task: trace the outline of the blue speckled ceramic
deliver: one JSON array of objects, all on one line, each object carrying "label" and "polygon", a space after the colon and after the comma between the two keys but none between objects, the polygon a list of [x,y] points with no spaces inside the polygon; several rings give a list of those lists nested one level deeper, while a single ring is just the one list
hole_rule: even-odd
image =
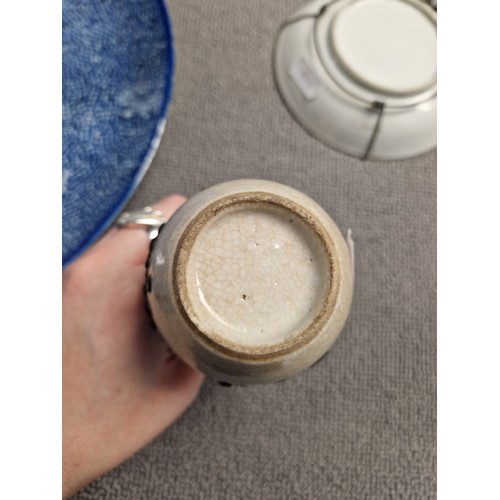
[{"label": "blue speckled ceramic", "polygon": [[63,32],[62,100],[63,108],[62,135],[63,191],[63,266],[67,265],[101,236],[118,215],[140,181],[152,159],[165,125],[167,108],[170,101],[173,82],[174,59],[173,40],[168,12],[162,0],[63,0],[62,8]]}]

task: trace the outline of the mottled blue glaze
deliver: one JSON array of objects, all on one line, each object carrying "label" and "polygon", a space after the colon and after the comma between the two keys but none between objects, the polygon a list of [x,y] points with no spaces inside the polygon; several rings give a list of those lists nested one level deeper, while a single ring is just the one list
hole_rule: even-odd
[{"label": "mottled blue glaze", "polygon": [[158,139],[161,134],[168,105],[171,96],[174,60],[172,34],[167,10],[162,0],[62,0],[62,61],[62,92],[63,115],[62,123],[63,203],[63,266],[67,265],[97,239],[115,219],[135,189],[150,163]]}]

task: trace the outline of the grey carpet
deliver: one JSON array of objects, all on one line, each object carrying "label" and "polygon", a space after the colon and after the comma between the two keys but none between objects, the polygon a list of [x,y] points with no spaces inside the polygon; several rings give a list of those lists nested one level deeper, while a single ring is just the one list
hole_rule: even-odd
[{"label": "grey carpet", "polygon": [[286,183],[309,194],[329,212],[343,231],[352,226],[356,243],[356,288],[350,321],[326,358],[304,374],[275,385],[225,388],[206,380],[198,400],[179,421],[134,457],[78,494],[77,499],[424,499],[436,497],[436,156],[435,151],[410,160],[383,163],[362,161],[334,152],[310,137],[289,115],[275,90],[271,70],[272,45],[280,22],[302,4],[301,0],[192,2],[169,0],[176,41],[177,68],[174,98],[164,138],[151,168],[129,206],[138,208],[174,191],[189,195],[217,182],[240,178],[264,178]]}]

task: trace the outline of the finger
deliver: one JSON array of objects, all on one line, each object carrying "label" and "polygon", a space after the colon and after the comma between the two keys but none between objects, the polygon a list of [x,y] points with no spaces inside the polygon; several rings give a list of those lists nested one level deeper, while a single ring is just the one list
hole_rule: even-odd
[{"label": "finger", "polygon": [[153,203],[153,208],[161,211],[168,220],[182,204],[186,201],[186,197],[178,194],[173,194],[161,200],[154,204]]},{"label": "finger", "polygon": [[[150,244],[149,236],[145,228],[116,228],[115,244],[123,248],[127,247],[128,257],[129,261],[143,265],[146,261],[149,252]],[[186,201],[186,197],[178,194],[173,194],[153,204],[153,208],[159,210],[168,221],[178,208]],[[140,237],[135,233],[140,232]]]},{"label": "finger", "polygon": [[157,435],[179,418],[195,400],[198,394],[204,378],[203,374],[188,365],[178,358],[174,362],[177,366],[172,366],[173,371],[165,375],[160,382],[160,386],[155,388],[151,393],[148,408],[147,419],[143,427],[149,429],[151,439]]},{"label": "finger", "polygon": [[[124,227],[122,228],[111,228],[103,239],[101,244],[95,249],[106,253],[106,257],[113,256],[113,258],[123,260],[135,264],[143,264],[146,260],[149,249],[150,242],[147,230],[141,227]],[[153,204],[154,208],[160,210],[167,220],[171,217],[176,210],[186,201],[186,197],[176,194],[167,197]]]},{"label": "finger", "polygon": [[169,398],[174,398],[181,404],[189,405],[196,396],[205,376],[200,372],[186,363],[181,359],[177,357],[173,360],[170,360],[166,365],[163,379],[161,383],[163,391],[167,394]]},{"label": "finger", "polygon": [[[142,240],[143,245],[145,241],[147,244],[149,240],[147,232],[145,228],[137,227],[123,227],[121,228],[113,228],[109,231],[109,235],[116,240],[114,244],[123,244],[126,242]],[[186,200],[184,196],[177,194],[173,194],[153,204],[153,208],[160,210],[166,219],[168,220],[173,214]],[[134,238],[135,233],[141,233],[142,238]]]},{"label": "finger", "polygon": [[191,405],[198,395],[201,386],[204,379],[204,375],[178,358],[168,364],[161,379],[159,387],[153,393],[153,402],[154,411],[152,411],[151,416],[156,422],[157,432],[159,432],[175,420]]}]

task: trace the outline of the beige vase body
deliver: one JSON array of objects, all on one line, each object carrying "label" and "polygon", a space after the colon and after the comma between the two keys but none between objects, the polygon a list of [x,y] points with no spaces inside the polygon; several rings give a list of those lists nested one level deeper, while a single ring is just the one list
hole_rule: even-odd
[{"label": "beige vase body", "polygon": [[178,356],[207,375],[223,382],[238,384],[266,383],[285,379],[309,367],[322,357],[336,339],[345,323],[350,309],[353,287],[353,264],[350,250],[336,224],[318,204],[304,194],[285,185],[263,180],[239,180],[216,185],[199,193],[186,202],[165,225],[153,246],[147,266],[147,298],[155,323],[169,345]]}]

